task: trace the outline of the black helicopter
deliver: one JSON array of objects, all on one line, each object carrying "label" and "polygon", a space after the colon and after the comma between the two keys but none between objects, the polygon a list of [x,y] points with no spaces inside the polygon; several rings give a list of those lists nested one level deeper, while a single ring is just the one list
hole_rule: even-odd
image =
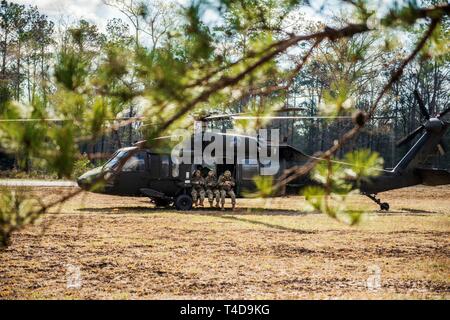
[{"label": "black helicopter", "polygon": [[[220,161],[215,161],[214,165],[174,163],[169,149],[164,150],[152,148],[147,141],[140,141],[132,146],[117,150],[109,160],[102,166],[89,171],[78,178],[78,183],[81,188],[91,191],[114,195],[127,196],[142,196],[149,197],[156,206],[168,206],[173,205],[179,210],[191,210],[192,204],[190,179],[192,172],[196,169],[201,169],[204,175],[210,170],[215,170],[218,176],[226,170],[230,170],[236,181],[236,196],[244,196],[246,192],[256,191],[254,177],[259,175],[265,164],[261,163],[258,157],[248,157],[238,162],[236,158]],[[389,204],[381,201],[376,197],[377,193],[421,184],[429,186],[433,186],[450,184],[450,171],[442,169],[433,169],[421,167],[424,160],[435,152],[436,148],[442,152],[446,150],[442,140],[449,127],[450,123],[442,119],[450,111],[450,107],[434,117],[430,116],[419,95],[415,92],[421,112],[425,120],[420,126],[399,142],[398,147],[411,142],[417,135],[422,134],[392,170],[383,170],[382,174],[362,183],[359,188],[361,193],[367,196],[379,205],[381,210],[389,210]],[[273,176],[273,183],[278,182],[285,170],[295,166],[301,166],[313,158],[289,144],[283,143],[277,145],[279,154],[278,172]],[[298,193],[304,186],[314,183],[309,177],[300,177],[286,185],[284,189],[285,193]],[[236,134],[231,134],[233,143],[258,144],[265,143],[270,149],[270,143],[263,141],[254,141],[255,137]],[[204,117],[203,120],[225,118],[238,118],[239,115],[218,116]],[[221,133],[224,140],[229,141],[230,134]],[[102,184],[101,188],[92,189],[100,180]],[[161,137],[156,140],[170,140],[171,137]]]}]

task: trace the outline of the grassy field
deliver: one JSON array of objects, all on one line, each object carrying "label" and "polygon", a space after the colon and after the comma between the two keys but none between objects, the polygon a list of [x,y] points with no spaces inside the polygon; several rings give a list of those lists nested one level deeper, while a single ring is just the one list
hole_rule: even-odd
[{"label": "grassy field", "polygon": [[[388,213],[373,211],[378,207],[365,197],[355,195],[351,200],[352,206],[369,208],[369,212],[358,226],[350,227],[321,214],[303,212],[304,202],[302,197],[275,198],[270,201],[239,199],[237,212],[200,210],[183,213],[172,210],[155,209],[145,198],[124,198],[84,193],[46,215],[34,226],[29,227],[13,236],[11,246],[0,253],[0,299],[96,299],[100,298],[111,299],[227,298],[260,299],[355,299],[415,298],[446,299],[450,298],[450,187],[433,188],[416,187],[379,194],[381,198],[390,202],[392,210]],[[62,195],[71,189],[46,189],[30,190],[48,201]],[[68,288],[67,283],[72,277],[70,266],[80,269],[80,288]],[[369,287],[374,278],[381,286]]]}]

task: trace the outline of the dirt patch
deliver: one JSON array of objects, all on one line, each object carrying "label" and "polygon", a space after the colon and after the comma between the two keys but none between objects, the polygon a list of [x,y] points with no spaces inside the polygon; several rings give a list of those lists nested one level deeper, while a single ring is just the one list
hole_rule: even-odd
[{"label": "dirt patch", "polygon": [[[371,210],[359,226],[349,227],[321,214],[303,212],[304,201],[303,197],[276,198],[269,201],[261,199],[238,199],[238,212],[204,210],[182,213],[172,210],[155,209],[145,198],[125,198],[92,194],[81,195],[43,217],[39,223],[13,235],[11,246],[0,253],[0,299],[122,299],[215,298],[274,299],[383,298],[450,298],[450,188],[433,188],[417,187],[380,194],[384,201],[389,201],[392,209],[389,214]],[[50,201],[69,191],[68,189],[30,189],[45,201]],[[355,196],[351,200],[351,206],[378,209],[365,197]],[[76,288],[67,287],[73,279],[72,268],[79,271],[80,286]],[[372,288],[369,283],[378,276],[380,287]]]}]

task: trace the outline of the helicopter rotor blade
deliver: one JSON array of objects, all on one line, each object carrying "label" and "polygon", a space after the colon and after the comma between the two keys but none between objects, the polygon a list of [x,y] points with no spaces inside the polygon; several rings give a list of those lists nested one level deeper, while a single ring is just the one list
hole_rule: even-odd
[{"label": "helicopter rotor blade", "polygon": [[415,138],[417,134],[419,134],[425,127],[426,126],[422,125],[420,126],[396,143],[398,147],[403,145],[409,142]]},{"label": "helicopter rotor blade", "polygon": [[[281,120],[286,119],[353,119],[353,116],[323,116],[319,115],[315,116],[306,116],[288,115],[284,116],[268,115],[263,115],[259,116],[254,114],[250,112],[243,112],[241,113],[219,114],[215,114],[199,118],[199,121],[230,120],[242,120],[265,119]],[[290,112],[305,111],[305,108],[283,108],[285,109],[274,110],[273,113],[283,113]],[[386,116],[374,116],[370,119],[393,119],[396,117]]]},{"label": "helicopter rotor blade", "polygon": [[422,99],[419,94],[418,90],[416,88],[413,93],[417,101],[421,112],[424,117],[428,120],[430,119],[430,115],[427,109],[426,108],[424,103]]},{"label": "helicopter rotor blade", "polygon": [[[242,113],[222,114],[209,115],[201,119],[208,121],[209,120],[213,120],[230,119],[239,116],[251,115],[252,114],[248,112],[244,112]],[[300,111],[305,111],[305,109],[303,108],[283,108],[285,109],[275,110],[274,109],[273,113],[295,112]]]},{"label": "helicopter rotor blade", "polygon": [[[232,119],[235,120],[242,120],[263,119],[272,119],[276,120],[291,119],[353,119],[353,117],[351,116],[233,116]],[[371,119],[391,119],[394,117],[371,117]]]},{"label": "helicopter rotor blade", "polygon": [[276,113],[291,112],[302,111],[306,111],[306,109],[305,108],[291,107],[290,108],[286,108],[273,111]]},{"label": "helicopter rotor blade", "polygon": [[211,115],[203,118],[203,120],[209,121],[210,120],[218,120],[229,119],[233,117],[234,116],[240,115],[243,113],[235,113],[233,114],[223,114]]},{"label": "helicopter rotor blade", "polygon": [[347,116],[334,117],[332,116],[242,116],[238,115],[240,116],[233,116],[232,119],[235,120],[243,120],[264,119],[275,119],[273,120],[282,119],[350,119],[353,117]]}]

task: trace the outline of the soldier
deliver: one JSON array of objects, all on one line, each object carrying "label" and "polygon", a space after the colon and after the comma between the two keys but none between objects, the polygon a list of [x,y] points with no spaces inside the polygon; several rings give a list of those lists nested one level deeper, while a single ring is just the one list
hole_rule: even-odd
[{"label": "soldier", "polygon": [[218,189],[218,185],[216,176],[214,171],[210,170],[205,180],[206,186],[206,194],[208,198],[210,205],[211,209],[213,207],[214,199],[215,197],[216,201],[216,208],[219,208],[220,197],[220,193]]},{"label": "soldier", "polygon": [[236,209],[235,208],[236,199],[235,194],[233,190],[234,185],[235,187],[235,182],[229,170],[226,170],[223,175],[219,177],[218,184],[220,189],[221,203],[221,210],[224,210],[225,198],[227,194],[230,196],[232,205],[232,210]]},{"label": "soldier", "polygon": [[[198,205],[202,207],[204,206],[203,204],[205,197],[205,192],[204,188],[205,184],[205,180],[201,175],[201,171],[199,170],[195,170],[192,179],[191,178],[192,190],[191,194],[192,196],[194,205],[197,207]],[[198,196],[200,199],[200,203],[198,203]]]}]

